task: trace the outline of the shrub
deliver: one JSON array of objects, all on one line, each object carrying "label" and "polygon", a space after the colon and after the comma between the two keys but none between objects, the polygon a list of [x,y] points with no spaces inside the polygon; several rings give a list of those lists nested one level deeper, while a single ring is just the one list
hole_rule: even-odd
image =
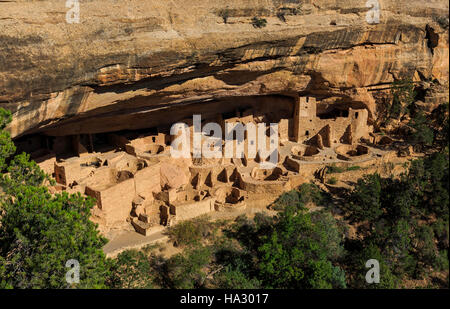
[{"label": "shrub", "polygon": [[347,171],[352,171],[359,170],[362,168],[359,166],[351,166],[347,168]]},{"label": "shrub", "polygon": [[423,112],[418,112],[409,124],[414,130],[409,137],[410,142],[420,145],[421,147],[426,146],[432,146],[434,139],[434,133],[430,126],[429,122]]},{"label": "shrub", "polygon": [[442,147],[448,146],[449,140],[449,102],[446,102],[439,105],[432,113],[432,117],[435,121],[434,125],[436,128],[435,140],[435,144],[437,144]]},{"label": "shrub", "polygon": [[267,20],[262,18],[256,17],[256,16],[252,18],[252,25],[256,28],[261,28],[266,27],[267,23]]},{"label": "shrub", "polygon": [[[352,260],[354,275],[350,281],[351,287],[361,289],[361,288],[374,289],[394,289],[398,287],[399,279],[393,272],[393,266],[387,262],[384,254],[383,254],[378,246],[369,241],[364,241],[361,249],[354,254],[353,254],[348,257]],[[366,281],[365,276],[368,270],[365,266],[366,262],[370,259],[374,259],[379,262],[380,270],[380,284],[368,284]]]},{"label": "shrub", "polygon": [[370,175],[366,175],[361,179],[359,179],[354,190],[350,195],[347,200],[349,204],[347,208],[351,210],[351,212],[348,218],[353,222],[359,222],[367,220],[372,224],[377,221],[383,212],[381,208],[382,182],[381,177],[377,174]]},{"label": "shrub", "polygon": [[307,204],[311,202],[317,205],[322,205],[326,203],[329,198],[318,186],[312,183],[305,183],[296,189],[298,190],[292,190],[283,194],[275,201],[273,205],[273,209],[278,210],[283,210],[287,206],[294,206],[298,208],[303,208]]},{"label": "shrub", "polygon": [[299,15],[303,13],[303,6],[301,2],[297,7],[293,9],[293,15]]},{"label": "shrub", "polygon": [[230,11],[227,7],[226,9],[223,9],[219,10],[218,15],[218,16],[222,18],[224,23],[227,24],[228,19],[230,16]]},{"label": "shrub", "polygon": [[404,114],[408,112],[412,105],[415,99],[416,93],[414,89],[414,84],[412,79],[405,79],[399,80],[393,82],[391,90],[392,95],[393,99],[389,112],[389,116],[392,118],[398,119]]},{"label": "shrub", "polygon": [[333,164],[329,166],[327,166],[327,174],[337,173],[341,173],[345,171],[345,169],[341,167],[339,167],[334,164]]},{"label": "shrub", "polygon": [[300,197],[298,191],[293,190],[288,192],[284,193],[274,202],[273,207],[274,210],[283,210],[286,206],[291,205],[300,205]]},{"label": "shrub", "polygon": [[214,276],[214,284],[217,288],[224,289],[257,289],[261,288],[261,283],[258,279],[254,278],[248,278],[244,273],[239,270],[234,269],[228,266]]},{"label": "shrub", "polygon": [[330,214],[318,213],[312,214],[292,207],[288,207],[277,217],[277,221],[270,233],[263,237],[263,243],[259,249],[260,261],[259,266],[261,278],[266,288],[341,288],[345,287],[345,273],[332,262],[343,254],[342,239],[335,220]]},{"label": "shrub", "polygon": [[277,12],[277,16],[281,21],[286,22],[286,16],[285,18],[286,12],[284,10],[280,10]]},{"label": "shrub", "polygon": [[134,289],[142,288],[146,289],[155,287],[153,282],[152,257],[148,256],[145,249],[140,251],[134,250],[127,250],[119,254],[115,260],[114,259],[113,273],[108,283],[111,288]]},{"label": "shrub", "polygon": [[172,257],[166,262],[167,278],[167,284],[169,288],[184,289],[204,288],[206,277],[205,267],[212,261],[212,253],[211,248],[200,246],[198,247],[194,247],[187,249],[183,252]]},{"label": "shrub", "polygon": [[331,177],[331,178],[327,180],[327,183],[331,185],[335,185],[337,183],[337,179],[335,177]]},{"label": "shrub", "polygon": [[327,170],[326,173],[329,174],[338,173],[342,173],[348,171],[352,171],[359,170],[362,168],[359,166],[351,166],[346,168],[335,166],[337,165],[333,164],[329,166],[327,166]]},{"label": "shrub", "polygon": [[14,144],[11,139],[9,132],[3,130],[6,126],[12,119],[10,112],[4,109],[0,108],[0,173],[6,168],[6,160],[16,152],[16,148]]},{"label": "shrub", "polygon": [[434,21],[435,21],[444,29],[449,29],[449,17],[445,15],[440,15],[442,16],[435,16],[433,17]]},{"label": "shrub", "polygon": [[208,216],[202,216],[194,219],[184,221],[177,224],[173,226],[168,228],[168,234],[171,241],[180,246],[193,245],[199,243],[201,240],[212,236],[217,229],[217,225],[221,223],[210,222]]},{"label": "shrub", "polygon": [[311,202],[317,205],[324,205],[329,199],[329,195],[328,195],[324,192],[316,185],[312,183],[306,183],[301,185],[298,189],[299,194],[300,198],[300,202],[305,205]]}]

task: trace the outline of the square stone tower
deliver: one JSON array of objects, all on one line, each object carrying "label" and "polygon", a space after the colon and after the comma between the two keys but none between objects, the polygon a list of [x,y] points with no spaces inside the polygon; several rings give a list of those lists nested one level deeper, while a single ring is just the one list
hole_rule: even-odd
[{"label": "square stone tower", "polygon": [[300,97],[296,100],[294,110],[294,138],[296,142],[301,142],[313,136],[317,133],[315,128],[316,112],[316,99],[312,97]]}]

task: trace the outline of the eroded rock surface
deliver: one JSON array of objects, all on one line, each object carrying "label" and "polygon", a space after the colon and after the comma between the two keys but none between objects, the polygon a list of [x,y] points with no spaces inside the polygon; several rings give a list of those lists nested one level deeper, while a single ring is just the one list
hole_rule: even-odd
[{"label": "eroded rock surface", "polygon": [[[386,90],[393,80],[412,76],[419,81],[436,80],[448,90],[448,31],[445,27],[445,19],[448,26],[448,2],[444,0],[428,1],[380,0],[381,19],[379,24],[371,25],[366,20],[367,9],[365,0],[305,0],[295,15],[279,15],[283,8],[297,9],[298,1],[286,0],[182,0],[165,1],[153,0],[133,0],[127,1],[107,0],[81,1],[80,24],[68,24],[65,20],[67,9],[63,0],[17,1],[0,3],[0,105],[13,111],[14,119],[9,129],[14,137],[35,132],[57,135],[107,132],[169,125],[190,115],[195,111],[211,110],[210,103],[216,109],[256,100],[264,95],[285,97],[307,95],[344,104],[352,102],[368,109],[371,121],[376,119],[378,93]],[[255,15],[267,19],[267,27],[255,28],[250,21]],[[448,94],[442,91],[431,97],[430,102],[448,100]],[[223,11],[229,16],[225,24]]]}]

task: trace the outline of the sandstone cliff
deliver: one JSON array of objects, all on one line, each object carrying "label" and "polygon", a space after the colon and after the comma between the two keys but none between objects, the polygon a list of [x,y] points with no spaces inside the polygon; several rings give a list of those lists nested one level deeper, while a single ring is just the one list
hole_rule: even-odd
[{"label": "sandstone cliff", "polygon": [[[9,128],[14,137],[35,132],[44,132],[50,135],[61,135],[135,129],[172,123],[184,117],[171,107],[216,103],[226,105],[232,102],[244,102],[265,95],[289,97],[298,94],[312,95],[324,100],[359,103],[368,107],[372,121],[376,119],[378,101],[394,79],[413,77],[418,81],[434,80],[447,90],[449,73],[448,4],[446,0],[423,1],[413,0],[379,0],[381,7],[381,23],[370,25],[366,20],[366,0],[302,0],[301,9],[292,14],[301,1],[287,0],[126,0],[81,0],[80,24],[67,24],[65,0],[28,1],[24,0],[0,1],[0,106],[12,110],[15,118]],[[250,21],[255,15],[267,19],[267,27],[255,28]],[[442,92],[436,94],[424,93],[432,100],[449,100]],[[225,24],[223,17],[225,12],[229,16]],[[286,9],[289,14],[279,14]]]}]

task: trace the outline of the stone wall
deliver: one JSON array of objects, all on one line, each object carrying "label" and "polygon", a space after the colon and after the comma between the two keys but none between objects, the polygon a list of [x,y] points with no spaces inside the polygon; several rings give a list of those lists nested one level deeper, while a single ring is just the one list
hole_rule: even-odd
[{"label": "stone wall", "polygon": [[215,198],[206,198],[202,201],[189,203],[181,204],[170,205],[170,213],[176,216],[177,221],[187,220],[210,212],[215,210],[214,208]]},{"label": "stone wall", "polygon": [[118,222],[123,223],[130,214],[133,200],[135,196],[135,183],[133,177],[117,184],[98,187],[94,186],[90,187],[86,187],[86,194],[97,199],[97,205],[102,211],[107,225],[112,225]]}]

